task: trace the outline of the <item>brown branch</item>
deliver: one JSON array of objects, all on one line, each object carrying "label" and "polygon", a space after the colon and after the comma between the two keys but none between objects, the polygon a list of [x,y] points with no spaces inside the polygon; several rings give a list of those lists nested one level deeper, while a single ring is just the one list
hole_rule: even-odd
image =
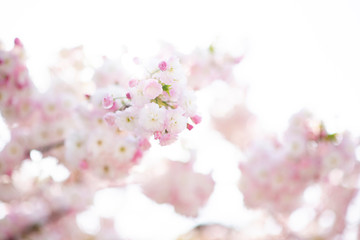
[{"label": "brown branch", "polygon": [[49,224],[57,222],[58,220],[67,215],[70,211],[67,209],[58,209],[60,210],[55,210],[51,213],[42,221],[41,220],[37,222],[33,223],[30,224],[26,226],[17,233],[14,233],[3,240],[21,240],[32,234],[34,234],[40,232],[42,228]]},{"label": "brown branch", "polygon": [[64,146],[65,142],[66,141],[62,140],[60,141],[46,145],[39,147],[31,149],[26,150],[25,155],[29,157],[30,155],[31,150],[35,149],[39,151],[44,154],[56,148],[58,148]]},{"label": "brown branch", "polygon": [[53,149],[58,148],[64,146],[65,141],[64,140],[60,140],[62,141],[57,142],[47,145],[43,146],[39,148],[37,148],[37,150],[43,153],[46,153],[52,150]]}]

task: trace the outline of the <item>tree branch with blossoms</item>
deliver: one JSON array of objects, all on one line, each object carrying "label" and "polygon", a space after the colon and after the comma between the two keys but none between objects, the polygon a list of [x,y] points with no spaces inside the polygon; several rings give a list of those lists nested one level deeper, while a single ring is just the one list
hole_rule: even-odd
[{"label": "tree branch with blossoms", "polygon": [[[158,204],[170,204],[176,213],[191,218],[196,218],[213,194],[216,182],[211,173],[200,173],[196,171],[197,158],[195,154],[181,162],[166,158],[149,164],[147,155],[155,145],[166,146],[177,143],[185,131],[193,138],[203,119],[211,121],[209,125],[221,133],[226,140],[242,153],[243,161],[239,161],[238,171],[241,175],[238,188],[248,209],[262,210],[261,220],[250,224],[261,226],[269,215],[282,230],[276,234],[253,235],[245,228],[235,229],[215,224],[207,227],[198,227],[181,237],[193,236],[197,239],[207,235],[203,232],[213,227],[230,239],[334,239],[345,236],[348,224],[346,220],[349,210],[358,193],[359,164],[356,154],[359,144],[349,132],[329,132],[325,123],[304,110],[292,115],[287,130],[270,136],[261,129],[257,118],[247,106],[247,87],[238,82],[234,70],[244,57],[221,52],[215,45],[186,54],[167,49],[147,63],[136,57],[134,62],[142,68],[144,73],[135,77],[118,61],[103,58],[103,65],[95,69],[87,58],[81,47],[62,51],[57,64],[51,67],[52,76],[55,80],[46,93],[40,93],[31,81],[26,64],[24,45],[17,38],[11,50],[0,50],[0,111],[10,133],[10,139],[0,152],[0,207],[4,206],[4,217],[0,219],[0,239],[119,239],[112,224],[105,224],[99,232],[90,234],[83,231],[77,222],[77,217],[93,207],[93,199],[100,190],[112,188],[124,188],[130,185],[137,185],[144,195]],[[200,116],[197,104],[200,93],[220,82],[226,88],[225,100],[214,100],[210,108],[228,109],[227,114],[205,114]],[[300,211],[312,212],[304,228],[299,230],[291,224],[291,220]],[[313,190],[321,200],[315,204],[306,201],[305,194]],[[83,82],[81,71],[94,69],[93,77]],[[229,106],[230,98],[234,99],[233,106]],[[197,150],[187,148],[189,152]]]}]

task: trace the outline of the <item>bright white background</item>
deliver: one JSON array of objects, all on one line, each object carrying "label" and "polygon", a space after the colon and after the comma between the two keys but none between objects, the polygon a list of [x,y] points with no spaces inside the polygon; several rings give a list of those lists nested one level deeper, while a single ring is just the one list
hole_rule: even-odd
[{"label": "bright white background", "polygon": [[181,50],[189,51],[197,46],[206,47],[217,39],[230,50],[246,49],[246,56],[239,70],[239,78],[251,82],[250,103],[253,110],[262,117],[268,126],[280,128],[290,114],[304,107],[308,107],[319,115],[327,117],[340,116],[345,125],[360,130],[360,117],[357,110],[360,97],[358,84],[360,77],[360,2],[355,0],[318,0],[232,1],[228,0],[216,1],[167,1],[163,0],[149,1],[134,0],[128,1],[105,0],[99,1],[78,1],[68,0],[58,1],[38,0],[28,1],[14,0],[8,1],[0,0],[0,38],[8,47],[15,37],[22,39],[28,51],[32,75],[39,81],[52,55],[62,48],[84,45],[88,51],[101,55],[118,56],[125,45],[134,53],[145,57],[155,52],[159,40],[171,42]]},{"label": "bright white background", "polygon": [[[144,57],[156,53],[159,41],[172,42],[180,51],[190,51],[196,47],[207,47],[216,40],[223,49],[237,53],[245,50],[245,57],[237,70],[238,79],[250,83],[249,104],[252,111],[258,115],[264,126],[275,131],[283,129],[290,115],[305,107],[330,123],[335,129],[349,129],[358,135],[360,133],[360,0],[146,1],[116,1],[114,0],[91,1],[75,1],[75,0],[49,1],[49,0],[0,0],[0,38],[6,47],[10,47],[14,38],[19,37],[27,48],[31,76],[38,81],[45,81],[47,77],[46,68],[61,48],[85,45],[85,50],[94,55],[119,56],[125,45],[133,53]],[[125,230],[122,231],[138,234],[136,239],[152,239],[146,238],[151,232],[159,232],[161,224],[168,229],[167,235],[156,234],[157,239],[170,239],[180,232],[196,223],[192,220],[169,214],[166,206],[160,208],[150,204],[147,199],[137,198],[136,202],[121,203],[121,194],[138,194],[136,188],[120,194],[114,204],[119,206],[118,213],[118,221]],[[239,225],[246,214],[240,205],[241,197],[235,194],[232,186],[225,184],[219,197],[222,201],[212,201],[211,211],[206,211],[197,222],[216,220],[227,224]],[[142,212],[153,213],[159,217],[146,219]]]}]

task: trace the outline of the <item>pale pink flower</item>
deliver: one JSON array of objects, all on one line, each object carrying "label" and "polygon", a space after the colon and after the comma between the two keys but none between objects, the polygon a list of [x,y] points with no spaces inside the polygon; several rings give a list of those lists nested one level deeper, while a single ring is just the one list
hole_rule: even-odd
[{"label": "pale pink flower", "polygon": [[116,115],[115,123],[120,130],[129,131],[134,131],[138,125],[138,109],[137,109],[133,107],[129,107],[123,111],[118,111],[115,113]]},{"label": "pale pink flower", "polygon": [[214,46],[209,47],[211,48],[205,49],[198,49],[189,54],[182,56],[181,61],[184,65],[188,73],[188,86],[195,90],[200,90],[210,85],[213,81],[220,80],[229,83],[231,83],[235,81],[234,71],[236,66],[241,60],[243,56],[232,56],[226,53],[216,50],[214,52]]},{"label": "pale pink flower", "polygon": [[123,87],[127,87],[128,72],[123,67],[120,60],[112,60],[108,58],[104,58],[102,66],[96,69],[92,80],[94,81],[97,87],[107,87],[113,85],[115,85]]},{"label": "pale pink flower", "polygon": [[166,134],[162,134],[159,140],[159,142],[161,146],[165,146],[173,143],[177,140],[178,135],[176,134],[168,133],[164,133]]},{"label": "pale pink flower", "polygon": [[115,124],[116,116],[117,116],[116,114],[112,112],[108,112],[108,114],[107,112],[105,116],[104,114],[104,120],[111,126],[113,126]]},{"label": "pale pink flower", "polygon": [[199,115],[194,115],[196,116],[192,116],[191,119],[194,123],[195,124],[199,124],[200,123],[202,119]]},{"label": "pale pink flower", "polygon": [[155,132],[156,131],[161,131],[165,128],[164,127],[166,116],[166,112],[165,108],[161,107],[154,103],[148,103],[140,110],[139,115],[139,125],[147,131]]},{"label": "pale pink flower", "polygon": [[[162,161],[154,165],[152,169],[148,169],[148,178],[143,178],[140,180],[143,191],[148,197],[159,203],[168,203],[174,206],[176,212],[187,216],[196,217],[200,208],[205,205],[214,188],[214,182],[211,176],[194,172],[191,163],[186,163],[170,161]],[[162,172],[157,170],[162,169]]]},{"label": "pale pink flower", "polygon": [[161,133],[160,131],[156,131],[154,134],[154,139],[156,140],[160,139],[162,134]]},{"label": "pale pink flower", "polygon": [[114,149],[114,156],[116,160],[116,165],[121,165],[125,163],[130,161],[133,157],[136,152],[137,148],[137,143],[134,139],[128,138],[118,138],[114,144],[113,151]]},{"label": "pale pink flower", "polygon": [[184,93],[179,101],[179,106],[180,106],[184,109],[185,113],[185,116],[190,117],[191,117],[197,114],[197,110],[196,97],[195,93],[191,91],[188,91]]},{"label": "pale pink flower", "polygon": [[180,82],[185,81],[186,77],[185,73],[181,65],[180,64],[179,59],[175,57],[172,57],[166,61],[166,68],[161,68],[165,70],[164,71],[160,71],[153,74],[152,73],[152,78],[153,78],[157,79],[166,84],[170,84],[171,85],[172,83],[180,81]]},{"label": "pale pink flower", "polygon": [[243,149],[249,146],[249,145],[256,137],[259,133],[259,126],[256,118],[254,114],[250,112],[248,108],[243,104],[237,104],[226,114],[223,116],[213,116],[212,121],[215,129],[219,131],[227,140]]},{"label": "pale pink flower", "polygon": [[144,95],[149,99],[153,99],[160,95],[163,91],[162,86],[158,81],[158,80],[153,79],[149,79],[145,81],[144,88],[143,87]]},{"label": "pale pink flower", "polygon": [[174,134],[178,134],[179,133],[185,129],[187,125],[187,119],[184,115],[184,110],[180,108],[176,108],[178,109],[169,109],[167,112],[165,124],[165,127],[167,131]]},{"label": "pale pink flower", "polygon": [[142,138],[144,139],[140,139],[139,143],[139,147],[142,151],[146,151],[146,150],[150,149],[151,145],[148,139],[146,138]]},{"label": "pale pink flower", "polygon": [[138,84],[138,80],[134,79],[130,80],[128,84],[129,86],[129,87],[133,88],[134,87]]},{"label": "pale pink flower", "polygon": [[114,103],[114,98],[112,97],[113,96],[107,95],[103,98],[102,103],[102,105],[104,109],[109,109],[113,107]]},{"label": "pale pink flower", "polygon": [[149,103],[151,99],[147,96],[145,95],[144,88],[146,83],[144,79],[142,82],[141,80],[137,86],[136,84],[136,87],[131,88],[129,92],[131,97],[131,101],[132,105],[140,108],[144,106],[145,104]]}]

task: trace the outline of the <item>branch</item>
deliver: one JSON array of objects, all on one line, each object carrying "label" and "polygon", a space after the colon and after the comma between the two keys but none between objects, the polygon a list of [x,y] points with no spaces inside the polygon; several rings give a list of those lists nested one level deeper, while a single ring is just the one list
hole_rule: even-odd
[{"label": "branch", "polygon": [[41,220],[37,222],[28,225],[21,229],[18,234],[14,233],[6,238],[5,240],[21,240],[32,234],[40,232],[41,229],[47,225],[57,222],[58,220],[67,215],[70,211],[69,209],[63,209],[59,210],[56,210],[49,214],[47,218],[45,218],[42,222]]},{"label": "branch", "polygon": [[58,148],[64,146],[65,140],[63,140],[43,146],[40,147],[27,150],[26,149],[25,156],[30,156],[30,154],[31,150],[35,149],[39,151],[43,154],[44,154],[52,150],[53,149]]}]

